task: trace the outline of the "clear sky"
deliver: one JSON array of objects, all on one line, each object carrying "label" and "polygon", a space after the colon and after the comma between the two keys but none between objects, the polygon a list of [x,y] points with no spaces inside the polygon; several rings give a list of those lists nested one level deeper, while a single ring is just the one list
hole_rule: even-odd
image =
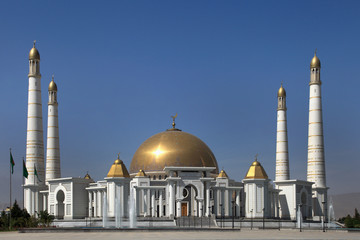
[{"label": "clear sky", "polygon": [[42,91],[44,127],[44,139],[46,139],[47,109],[47,89],[53,73],[58,87],[60,141],[62,176],[82,177],[88,172],[97,181],[105,177],[119,151],[128,169],[137,147],[149,137],[172,126],[170,116],[178,112],[177,127],[199,137],[211,148],[220,166],[235,180],[243,179],[256,154],[272,180],[275,174],[275,157],[277,92],[282,81],[287,92],[289,150],[291,178],[306,179],[309,79],[309,65],[316,47],[322,66],[321,72],[327,181],[331,194],[359,192],[360,146],[359,109],[360,1],[56,1],[0,1],[0,114],[1,118],[0,131],[0,202],[8,202],[9,162],[9,147],[13,149],[15,163],[14,186],[14,198],[21,199],[22,164],[20,159],[25,155],[28,75],[28,54],[35,38],[41,57]]}]

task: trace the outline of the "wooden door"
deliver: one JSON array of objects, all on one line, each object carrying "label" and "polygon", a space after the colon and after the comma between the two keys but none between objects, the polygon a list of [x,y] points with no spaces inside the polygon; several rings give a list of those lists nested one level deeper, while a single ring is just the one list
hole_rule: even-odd
[{"label": "wooden door", "polygon": [[187,205],[187,203],[181,203],[181,216],[188,216]]}]

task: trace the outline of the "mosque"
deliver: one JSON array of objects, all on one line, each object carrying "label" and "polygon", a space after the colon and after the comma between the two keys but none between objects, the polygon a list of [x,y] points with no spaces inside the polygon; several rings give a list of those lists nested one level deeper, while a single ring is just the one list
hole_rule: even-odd
[{"label": "mosque", "polygon": [[26,164],[29,174],[23,186],[24,194],[24,206],[32,216],[45,209],[57,219],[68,221],[79,219],[101,219],[105,217],[112,219],[119,217],[126,220],[132,217],[154,219],[174,219],[185,216],[202,217],[220,217],[282,219],[295,220],[299,210],[304,219],[317,221],[326,216],[327,202],[327,188],[326,183],[321,99],[320,61],[315,52],[310,64],[310,79],[307,180],[290,179],[288,150],[286,92],[282,84],[277,94],[277,124],[275,181],[271,181],[261,163],[255,157],[242,181],[232,180],[224,170],[219,171],[217,160],[209,147],[199,138],[176,127],[175,119],[177,115],[173,116],[172,126],[167,130],[150,137],[141,144],[133,156],[129,170],[119,157],[114,161],[109,162],[109,171],[102,180],[94,181],[88,174],[83,178],[61,177],[59,138],[57,86],[53,78],[48,87],[48,115],[46,161],[45,167],[43,134],[40,64],[40,55],[34,44],[29,54],[29,76],[26,157]]}]

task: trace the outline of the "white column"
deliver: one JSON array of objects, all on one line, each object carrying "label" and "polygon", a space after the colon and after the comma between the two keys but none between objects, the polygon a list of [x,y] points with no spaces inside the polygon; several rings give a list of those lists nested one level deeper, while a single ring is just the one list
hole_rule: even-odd
[{"label": "white column", "polygon": [[45,194],[43,194],[43,211],[48,210],[47,207],[47,195]]},{"label": "white column", "polygon": [[[27,179],[25,179],[25,185],[34,185],[43,187],[45,184],[44,161],[43,127],[42,115],[41,87],[40,58],[34,43],[34,47],[31,49],[29,57],[29,70],[28,101],[27,124],[26,156],[26,167],[29,174]],[[30,204],[25,203],[25,205],[31,205],[30,209],[27,209],[30,215],[34,215],[35,211],[39,211],[39,207],[40,201],[36,200],[36,194],[32,194],[32,201],[29,199],[24,199],[31,202]],[[32,192],[38,192],[40,188],[31,188],[23,187]],[[34,167],[36,167],[37,172],[40,182],[34,174]],[[33,55],[36,51],[37,56]]]},{"label": "white column", "polygon": [[176,208],[177,212],[176,210],[176,216],[179,217],[181,216],[181,202],[180,201],[176,201]]},{"label": "white column", "polygon": [[163,190],[160,190],[159,197],[159,216],[162,217],[163,215]]},{"label": "white column", "polygon": [[97,192],[96,189],[93,193],[94,201],[94,217],[98,217],[98,201]]},{"label": "white column", "polygon": [[236,192],[236,216],[240,216],[240,205],[241,207],[240,202],[240,192],[238,189]]},{"label": "white column", "polygon": [[120,188],[120,199],[117,200],[120,201],[120,218],[124,217],[125,215],[124,209],[126,206],[124,194],[124,185],[121,185]]},{"label": "white column", "polygon": [[174,200],[175,202],[174,194],[175,196],[174,189],[174,183],[172,182],[170,182],[169,187],[170,196],[169,199],[169,216],[174,216]]},{"label": "white column", "polygon": [[146,198],[147,202],[147,206],[146,213],[147,211],[147,216],[151,216],[151,202],[150,189],[147,189],[146,193],[147,191]]},{"label": "white column", "polygon": [[49,93],[48,108],[48,116],[47,139],[47,144],[46,165],[46,180],[57,178],[61,178],[60,169],[60,151],[59,138],[58,115],[57,89],[57,88],[53,78],[49,86],[49,90],[48,95]]},{"label": "white column", "polygon": [[153,217],[155,217],[155,209],[156,211],[155,206],[155,190],[152,190],[151,193],[151,204],[152,208],[151,215]]},{"label": "white column", "polygon": [[226,202],[227,202],[228,208],[228,216],[232,216],[233,212],[232,196],[232,192],[234,191],[231,190],[227,190],[228,192],[227,197],[228,195],[228,198]]},{"label": "white column", "polygon": [[278,92],[278,97],[277,120],[277,126],[276,149],[276,170],[275,181],[285,180],[290,180],[289,167],[288,143],[287,126],[287,121],[286,110],[287,112],[286,103],[286,94],[285,90],[282,85]]},{"label": "white column", "polygon": [[88,200],[89,198],[88,202],[89,200],[88,205],[88,216],[91,217],[92,217],[92,192],[90,191],[88,191]]},{"label": "white column", "polygon": [[307,180],[315,183],[312,187],[326,187],[325,170],[324,148],[323,137],[322,109],[321,102],[321,89],[319,84],[311,84],[310,87],[309,122],[308,145],[308,163]]},{"label": "white column", "polygon": [[206,186],[206,208],[205,213],[206,211],[206,216],[209,216],[210,214],[210,207],[209,209],[210,205],[210,194],[209,183],[207,183]]},{"label": "white column", "polygon": [[102,192],[100,191],[97,192],[98,198],[98,206],[99,204],[98,211],[98,216],[101,217],[102,217],[102,215],[103,203],[104,205],[103,200]]},{"label": "white column", "polygon": [[199,200],[199,212],[198,216],[201,217],[203,216],[203,200]]}]

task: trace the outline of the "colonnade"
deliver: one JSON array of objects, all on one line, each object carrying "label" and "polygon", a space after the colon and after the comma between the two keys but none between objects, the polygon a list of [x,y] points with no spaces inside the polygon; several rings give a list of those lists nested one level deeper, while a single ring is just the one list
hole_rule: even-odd
[{"label": "colonnade", "polygon": [[[235,209],[234,216],[239,217],[241,213],[241,204],[240,206],[241,200],[240,189],[223,188],[219,187],[213,187],[214,201],[214,210],[213,214],[216,216],[233,216],[233,207],[235,207]],[[233,198],[234,193],[235,194],[235,198],[233,200]]]},{"label": "colonnade", "polygon": [[[159,217],[168,216],[170,213],[166,206],[166,202],[165,187],[160,187],[150,186],[144,187],[138,186],[134,188],[136,192],[135,197],[137,216],[152,217]],[[171,196],[171,190],[170,193]]]},{"label": "colonnade", "polygon": [[89,202],[88,211],[88,216],[91,217],[102,217],[103,215],[103,206],[104,202],[103,200],[106,193],[106,191],[104,190],[90,190],[92,191],[88,191]]}]

